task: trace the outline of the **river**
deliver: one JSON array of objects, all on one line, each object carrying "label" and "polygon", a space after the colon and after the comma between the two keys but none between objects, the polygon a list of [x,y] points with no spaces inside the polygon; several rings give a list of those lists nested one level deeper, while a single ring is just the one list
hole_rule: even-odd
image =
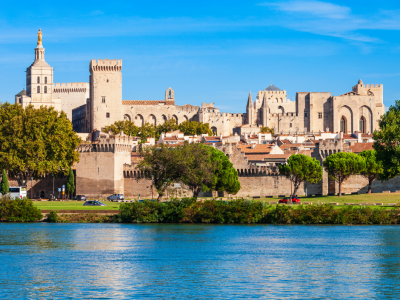
[{"label": "river", "polygon": [[311,299],[315,298],[334,299],[342,298],[377,299],[400,299],[400,226],[307,226],[237,225],[123,224],[57,224],[35,223],[0,223],[0,299],[57,299],[80,298],[103,299],[139,299],[146,298],[169,299],[224,299],[253,298],[282,299]]}]

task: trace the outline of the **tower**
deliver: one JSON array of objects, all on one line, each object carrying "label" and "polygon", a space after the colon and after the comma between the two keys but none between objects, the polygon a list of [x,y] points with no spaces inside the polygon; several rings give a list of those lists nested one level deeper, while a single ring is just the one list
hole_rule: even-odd
[{"label": "tower", "polygon": [[262,126],[267,127],[268,127],[268,114],[267,116],[268,110],[268,105],[266,93],[264,93],[263,100],[261,108],[262,116]]},{"label": "tower", "polygon": [[90,89],[89,112],[89,131],[95,130],[101,130],[102,127],[108,126],[122,119],[122,60],[97,60],[93,59],[90,63]]},{"label": "tower", "polygon": [[53,103],[53,95],[52,97],[53,89],[52,87],[53,83],[53,69],[45,60],[45,49],[42,44],[42,33],[40,28],[38,34],[38,38],[37,45],[35,49],[35,59],[31,66],[28,67],[26,71],[26,91],[27,97],[30,97],[33,105],[38,102],[44,105],[48,105],[47,103]]},{"label": "tower", "polygon": [[251,92],[249,92],[248,100],[246,110],[248,124],[253,125],[254,123],[254,108],[252,99]]}]

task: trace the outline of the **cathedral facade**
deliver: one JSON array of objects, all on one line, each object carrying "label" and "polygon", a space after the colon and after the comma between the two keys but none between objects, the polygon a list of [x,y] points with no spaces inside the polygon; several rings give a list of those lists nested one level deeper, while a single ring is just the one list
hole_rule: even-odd
[{"label": "cathedral facade", "polygon": [[178,124],[188,120],[209,123],[211,128],[216,135],[228,136],[235,133],[258,133],[262,126],[273,128],[276,133],[314,132],[323,131],[351,133],[357,131],[365,133],[371,133],[378,128],[378,122],[385,109],[383,102],[383,85],[364,84],[361,80],[348,93],[338,96],[332,96],[330,92],[297,92],[295,101],[288,100],[286,91],[278,88],[272,84],[258,93],[253,103],[251,92],[247,100],[246,113],[241,114],[223,113],[211,103],[204,103],[200,106],[194,106],[189,104],[181,106],[175,105],[175,91],[171,88],[166,89],[164,100],[122,100],[122,60],[92,60],[89,64],[90,75],[89,82],[63,83],[53,83],[53,69],[45,60],[45,50],[42,44],[42,34],[39,30],[34,62],[26,69],[26,88],[15,96],[15,102],[23,106],[32,105],[37,108],[42,105],[54,107],[57,111],[64,111],[72,122],[75,131],[82,133],[90,133],[121,120],[129,120],[140,126],[146,123],[157,125],[174,118]]}]

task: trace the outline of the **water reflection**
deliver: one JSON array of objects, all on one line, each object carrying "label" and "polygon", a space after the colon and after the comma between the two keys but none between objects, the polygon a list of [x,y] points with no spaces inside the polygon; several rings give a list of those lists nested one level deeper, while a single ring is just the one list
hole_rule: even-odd
[{"label": "water reflection", "polygon": [[400,259],[400,226],[300,226],[236,225],[192,225],[156,224],[144,225],[122,224],[16,224],[0,223],[0,297],[5,298],[92,298],[113,299],[152,298],[172,299],[195,298],[227,299],[244,298],[298,299],[319,298],[398,298],[400,292],[398,287]]}]

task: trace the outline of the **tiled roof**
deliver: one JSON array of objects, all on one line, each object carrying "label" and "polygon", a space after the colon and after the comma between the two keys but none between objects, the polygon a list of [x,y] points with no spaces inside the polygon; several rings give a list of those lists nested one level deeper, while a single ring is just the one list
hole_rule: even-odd
[{"label": "tiled roof", "polygon": [[292,154],[288,154],[284,153],[286,154],[268,154],[250,155],[246,156],[248,159],[248,161],[263,161],[271,159],[285,159],[289,158]]},{"label": "tiled roof", "polygon": [[266,91],[283,91],[272,84],[265,89],[263,90]]},{"label": "tiled roof", "polygon": [[343,134],[343,139],[358,139],[355,137],[351,135],[353,134]]},{"label": "tiled roof", "polygon": [[271,150],[273,145],[269,144],[257,144],[253,150],[252,145],[238,145],[238,148],[243,152],[246,154],[249,153],[269,153]]},{"label": "tiled roof", "polygon": [[350,150],[351,149],[353,153],[360,153],[365,150],[372,150],[373,148],[373,143],[356,143],[352,146],[350,146]]}]

